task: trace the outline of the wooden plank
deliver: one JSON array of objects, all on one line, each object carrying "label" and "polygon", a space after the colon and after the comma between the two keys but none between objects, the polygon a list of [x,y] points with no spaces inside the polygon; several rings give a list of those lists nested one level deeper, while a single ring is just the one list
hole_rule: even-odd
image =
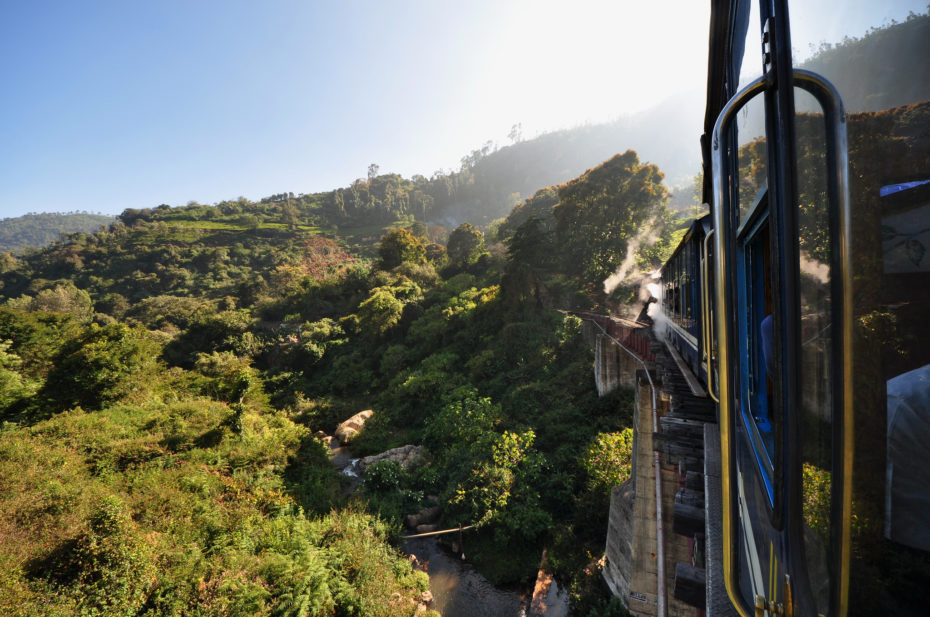
[{"label": "wooden plank", "polygon": [[692,538],[695,534],[704,532],[704,528],[705,516],[703,508],[675,502],[673,512],[673,531],[677,534]]},{"label": "wooden plank", "polygon": [[685,487],[692,490],[704,491],[704,477],[703,473],[696,471],[687,471],[685,475]]},{"label": "wooden plank", "polygon": [[680,562],[676,564],[675,573],[674,589],[673,594],[676,599],[689,605],[703,610],[706,606],[706,599],[705,586],[706,578],[704,569],[694,567],[686,563]]},{"label": "wooden plank", "polygon": [[687,366],[675,347],[666,341],[666,346],[675,362],[681,374],[684,378],[691,391],[694,396],[704,398],[708,395],[698,380]]},{"label": "wooden plank", "polygon": [[675,497],[675,502],[698,507],[703,509],[704,501],[704,496],[703,491],[700,492],[684,488],[677,490]]}]

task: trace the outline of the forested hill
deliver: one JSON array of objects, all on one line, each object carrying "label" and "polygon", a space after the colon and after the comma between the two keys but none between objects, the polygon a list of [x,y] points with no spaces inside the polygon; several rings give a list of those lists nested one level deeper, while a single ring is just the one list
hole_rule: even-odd
[{"label": "forested hill", "polygon": [[483,228],[508,215],[514,205],[543,188],[563,183],[630,147],[638,152],[642,160],[656,165],[664,172],[668,187],[685,187],[674,205],[691,205],[690,186],[700,168],[698,143],[692,136],[692,127],[700,124],[701,97],[671,100],[653,110],[610,123],[584,126],[545,134],[525,141],[514,132],[514,144],[499,148],[489,143],[463,157],[459,169],[435,172],[430,178],[418,174],[408,179],[372,164],[365,178],[359,178],[346,187],[310,194],[279,193],[261,200],[259,208],[244,198],[219,202],[215,208],[193,203],[181,208],[127,209],[119,218],[130,227],[136,220],[174,220],[223,221],[244,225],[270,222],[316,226],[353,235],[380,228],[399,220],[418,221],[451,229],[466,221]]},{"label": "forested hill", "polygon": [[[434,176],[429,193],[433,196],[432,219],[456,223],[467,221],[482,225],[506,215],[514,204],[545,187],[563,183],[598,165],[618,152],[631,148],[639,153],[641,160],[657,165],[665,175],[667,186],[672,189],[689,188],[700,169],[699,142],[693,138],[693,127],[701,124],[703,100],[700,94],[683,94],[672,98],[649,110],[608,123],[594,124],[548,133],[495,150],[490,145],[463,158],[461,171],[441,177]],[[680,206],[690,205],[690,195],[686,191],[673,203]]]},{"label": "forested hill", "polygon": [[21,252],[28,248],[42,248],[60,239],[61,235],[77,232],[93,232],[109,224],[115,220],[112,216],[82,212],[73,212],[69,213],[48,213],[28,214],[18,217],[0,219],[0,252]]},{"label": "forested hill", "polygon": [[[375,615],[409,617],[424,600],[425,574],[414,572],[394,544],[407,516],[441,505],[439,525],[476,525],[467,538],[468,558],[495,582],[521,583],[536,577],[542,546],[549,547],[549,564],[570,587],[577,616],[604,615],[609,601],[600,596],[599,568],[610,490],[629,474],[631,400],[622,393],[599,399],[591,375],[592,352],[581,336],[580,321],[556,308],[590,307],[603,300],[603,278],[617,267],[634,239],[669,218],[661,172],[629,150],[560,186],[550,187],[521,211],[543,215],[511,218],[502,237],[490,239],[467,222],[446,233],[408,218],[388,226],[321,231],[289,197],[127,212],[111,227],[19,257],[3,254],[0,266],[0,534],[11,540],[0,556],[0,614],[19,615]],[[385,459],[364,469],[364,483],[349,497],[345,477],[332,467],[322,433],[332,435],[338,422],[369,408],[374,414],[350,446],[354,457],[405,445],[423,446],[419,460],[409,467]],[[659,226],[640,258],[655,265],[672,246],[671,227]]]},{"label": "forested hill", "polygon": [[[828,76],[842,92],[847,93],[843,102],[848,112],[874,111],[930,99],[930,63],[925,61],[930,55],[930,7],[927,14],[911,14],[906,21],[876,28],[859,38],[850,37],[836,44],[824,44],[802,67]],[[907,81],[900,80],[900,75],[907,75]],[[889,65],[893,65],[895,70],[889,70]]]}]

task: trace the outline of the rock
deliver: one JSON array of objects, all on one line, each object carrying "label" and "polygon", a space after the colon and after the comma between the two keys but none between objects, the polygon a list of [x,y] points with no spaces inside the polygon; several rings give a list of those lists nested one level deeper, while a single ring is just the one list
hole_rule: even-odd
[{"label": "rock", "polygon": [[418,513],[409,515],[406,517],[405,521],[408,527],[412,529],[419,529],[420,526],[435,522],[440,516],[442,511],[442,507],[437,505],[438,506],[429,507],[421,509]]},{"label": "rock", "polygon": [[407,469],[421,462],[425,455],[426,449],[422,446],[407,445],[389,450],[376,455],[369,456],[364,458],[359,461],[358,466],[360,470],[364,470],[369,465],[385,460],[392,461],[398,463],[402,468]]},{"label": "rock", "polygon": [[424,604],[428,605],[433,602],[433,594],[428,590],[425,591],[420,594],[420,599]]},{"label": "rock", "polygon": [[438,525],[434,524],[418,524],[414,529],[417,534],[434,532],[438,530]]},{"label": "rock", "polygon": [[373,414],[373,410],[365,410],[360,412],[343,422],[339,424],[334,434],[337,439],[344,444],[350,442],[359,432],[364,426],[366,422]]}]

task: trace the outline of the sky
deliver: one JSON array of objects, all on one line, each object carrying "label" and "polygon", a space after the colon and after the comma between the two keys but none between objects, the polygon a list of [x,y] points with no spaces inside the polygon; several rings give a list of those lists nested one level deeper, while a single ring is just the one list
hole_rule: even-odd
[{"label": "sky", "polygon": [[[514,124],[521,124],[524,139],[553,130],[629,116],[683,91],[702,91],[705,77],[709,3],[692,0],[606,1],[440,0],[319,1],[161,0],[156,2],[1,0],[0,17],[0,218],[33,212],[83,211],[117,214],[127,208],[217,202],[242,196],[254,200],[280,192],[309,193],[348,185],[376,162],[381,172],[431,176],[436,170],[458,169],[462,157],[490,140],[503,147]],[[922,13],[924,1],[906,2]]]}]

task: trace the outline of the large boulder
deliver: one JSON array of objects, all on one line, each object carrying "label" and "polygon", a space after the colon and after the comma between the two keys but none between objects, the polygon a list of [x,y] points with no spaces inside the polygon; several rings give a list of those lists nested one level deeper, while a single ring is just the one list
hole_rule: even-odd
[{"label": "large boulder", "polygon": [[[406,524],[409,528],[414,529],[419,533],[424,533],[430,531],[434,531],[439,528],[433,525],[439,518],[442,513],[442,506],[436,506],[428,507],[421,509],[418,513],[407,515],[405,519]],[[419,528],[432,525],[432,529],[422,530]]]},{"label": "large boulder", "polygon": [[366,422],[373,414],[373,410],[364,410],[354,415],[350,418],[338,425],[334,435],[341,443],[346,444],[352,441],[358,434]]},{"label": "large boulder", "polygon": [[398,463],[402,468],[407,469],[420,463],[425,456],[426,450],[423,446],[406,445],[374,455],[362,458],[358,463],[358,469],[363,470],[368,466],[375,463],[386,460]]}]

